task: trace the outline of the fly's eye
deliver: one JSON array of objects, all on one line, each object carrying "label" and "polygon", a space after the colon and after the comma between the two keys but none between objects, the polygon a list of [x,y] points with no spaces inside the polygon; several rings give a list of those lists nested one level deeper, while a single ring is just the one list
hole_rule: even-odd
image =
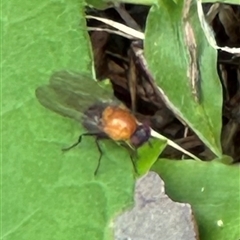
[{"label": "fly's eye", "polygon": [[131,144],[136,148],[140,147],[142,145],[149,140],[149,139],[151,135],[150,131],[150,127],[146,125],[139,125],[133,134],[130,139]]}]

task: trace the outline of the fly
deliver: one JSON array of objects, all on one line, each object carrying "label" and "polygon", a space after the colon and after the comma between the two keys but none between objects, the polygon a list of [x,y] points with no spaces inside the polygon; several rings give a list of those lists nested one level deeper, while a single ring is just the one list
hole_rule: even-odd
[{"label": "fly", "polygon": [[76,121],[81,122],[87,132],[80,135],[78,141],[70,147],[62,150],[68,150],[78,145],[81,141],[83,136],[95,136],[97,148],[100,154],[97,167],[94,173],[96,175],[99,168],[102,155],[103,154],[99,144],[99,140],[105,138],[109,138],[115,141],[126,142],[135,150],[149,140],[150,136],[150,127],[147,125],[139,123],[135,117],[128,108],[116,99],[114,97],[112,92],[102,88],[99,84],[89,77],[74,72],[66,71],[60,71],[53,74],[51,77],[48,85],[41,86],[36,89],[36,96],[40,103],[45,107],[63,116],[75,119]]}]

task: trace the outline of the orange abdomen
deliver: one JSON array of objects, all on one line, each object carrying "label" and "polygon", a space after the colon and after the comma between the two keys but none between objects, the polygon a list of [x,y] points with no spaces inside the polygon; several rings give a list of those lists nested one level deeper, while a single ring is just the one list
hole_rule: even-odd
[{"label": "orange abdomen", "polygon": [[128,109],[124,109],[120,107],[116,107],[110,106],[103,111],[102,116],[102,123],[103,131],[112,139],[116,141],[120,141],[122,140],[124,141],[129,139],[135,131],[137,126],[136,118],[130,113]]}]

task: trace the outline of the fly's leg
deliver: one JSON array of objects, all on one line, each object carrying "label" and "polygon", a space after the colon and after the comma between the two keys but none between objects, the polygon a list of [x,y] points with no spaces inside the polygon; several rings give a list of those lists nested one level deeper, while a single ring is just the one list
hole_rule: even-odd
[{"label": "fly's leg", "polygon": [[148,140],[148,144],[151,149],[153,146],[151,142],[149,141],[151,140]]},{"label": "fly's leg", "polygon": [[131,149],[130,157],[132,162],[133,167],[136,174],[138,174],[138,173],[135,161],[138,157],[137,149]]},{"label": "fly's leg", "polygon": [[98,160],[98,164],[94,173],[95,177],[96,176],[100,166],[101,160],[103,153],[101,148],[100,147],[99,142],[100,138],[98,137],[96,137],[95,142],[96,144],[100,155]]},{"label": "fly's leg", "polygon": [[75,147],[79,144],[81,143],[83,135],[84,136],[96,136],[96,134],[94,133],[83,133],[85,134],[81,134],[78,139],[78,141],[69,147],[61,149],[63,150],[61,151],[67,151]]},{"label": "fly's leg", "polygon": [[101,148],[100,147],[99,140],[102,138],[95,135],[98,135],[95,133],[83,133],[85,134],[81,134],[78,139],[78,141],[69,147],[67,148],[62,149],[62,151],[67,151],[75,147],[79,144],[81,143],[83,135],[84,136],[96,136],[95,141],[96,144],[100,155],[98,160],[98,164],[96,169],[94,173],[95,177],[96,176],[99,169],[101,160],[103,153]]},{"label": "fly's leg", "polygon": [[121,146],[127,149],[130,155],[130,157],[134,170],[134,171],[137,175],[138,173],[135,161],[138,157],[138,153],[136,148],[133,148],[129,146],[129,145],[124,142],[121,142]]}]

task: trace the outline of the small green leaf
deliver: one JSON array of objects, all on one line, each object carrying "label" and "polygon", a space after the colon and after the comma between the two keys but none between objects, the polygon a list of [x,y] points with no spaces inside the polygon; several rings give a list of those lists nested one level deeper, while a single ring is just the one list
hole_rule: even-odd
[{"label": "small green leaf", "polygon": [[137,170],[139,175],[143,175],[147,172],[149,171],[152,166],[156,161],[161,153],[165,148],[167,145],[167,141],[159,140],[154,139],[156,140],[151,139],[149,143],[150,144],[145,144],[145,145],[138,149],[138,157],[136,163]]}]

